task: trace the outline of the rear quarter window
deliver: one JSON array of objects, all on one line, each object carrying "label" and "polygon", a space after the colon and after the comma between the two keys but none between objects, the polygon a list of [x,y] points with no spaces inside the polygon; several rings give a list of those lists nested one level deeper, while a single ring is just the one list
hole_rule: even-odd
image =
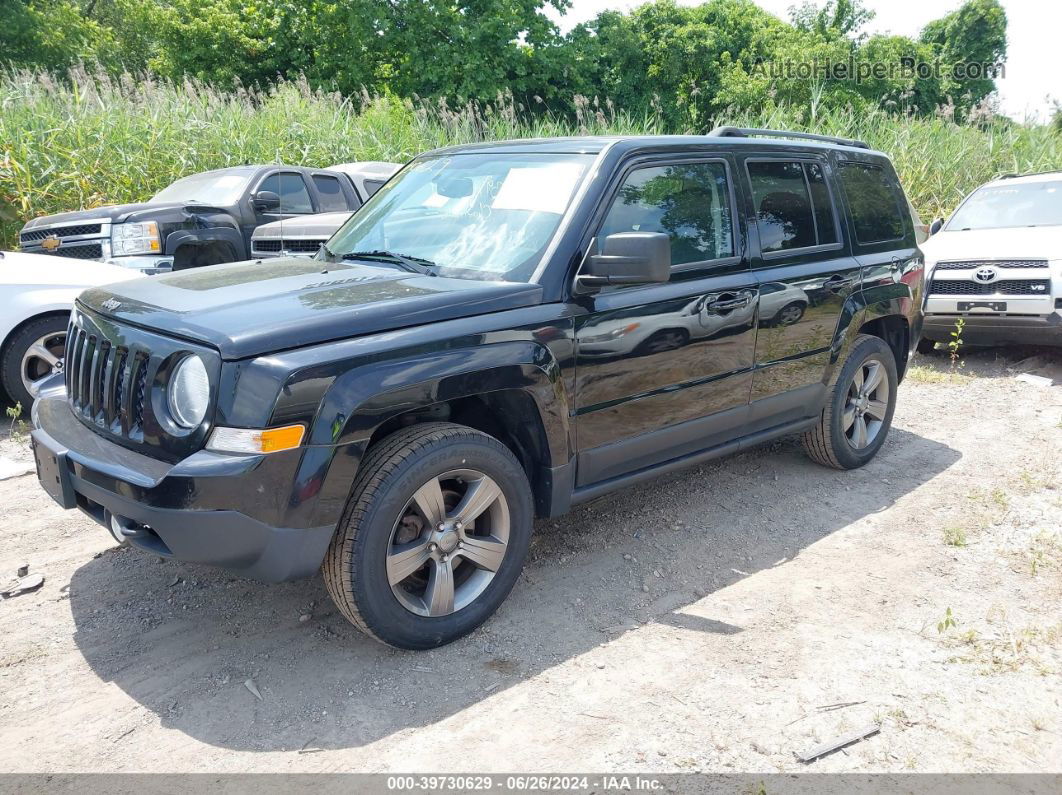
[{"label": "rear quarter window", "polygon": [[840,179],[852,216],[854,237],[860,245],[870,245],[903,239],[906,233],[903,217],[905,207],[901,205],[899,189],[893,176],[880,166],[862,163],[841,162]]}]

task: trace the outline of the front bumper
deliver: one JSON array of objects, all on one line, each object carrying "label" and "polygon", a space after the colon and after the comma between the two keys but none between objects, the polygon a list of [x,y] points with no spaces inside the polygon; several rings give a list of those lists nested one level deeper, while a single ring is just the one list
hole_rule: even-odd
[{"label": "front bumper", "polygon": [[106,263],[141,271],[147,275],[153,275],[172,271],[173,263],[173,256],[153,255],[130,255],[105,258]]},{"label": "front bumper", "polygon": [[42,486],[65,508],[78,508],[109,529],[113,516],[124,529],[124,540],[149,552],[187,562],[207,564],[266,581],[283,581],[311,575],[318,569],[332,537],[334,526],[299,528],[278,527],[247,512],[220,507],[227,501],[231,505],[269,503],[265,482],[276,483],[276,473],[268,470],[294,463],[277,460],[286,454],[236,456],[201,451],[175,464],[151,458],[108,441],[84,426],[72,413],[65,399],[44,396],[34,405],[32,439]]},{"label": "front bumper", "polygon": [[961,317],[964,323],[961,339],[964,344],[989,346],[1015,344],[1062,346],[1062,317],[1058,312],[1043,316],[1029,316],[974,314],[926,314],[921,337],[937,342],[945,343],[953,341],[951,334],[956,328],[956,321]]}]

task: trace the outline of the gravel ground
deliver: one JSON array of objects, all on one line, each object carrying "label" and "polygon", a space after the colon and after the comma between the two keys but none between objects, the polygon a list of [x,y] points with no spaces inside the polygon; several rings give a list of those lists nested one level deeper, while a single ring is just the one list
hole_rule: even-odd
[{"label": "gravel ground", "polygon": [[[0,603],[0,771],[473,771],[804,771],[793,754],[874,723],[881,733],[813,764],[812,771],[1062,772],[1062,479],[1062,353],[1045,351],[967,352],[964,367],[953,372],[944,353],[920,360],[901,390],[894,428],[878,458],[858,472],[833,472],[810,463],[794,440],[784,440],[585,505],[559,520],[539,523],[525,574],[500,613],[472,636],[432,653],[397,652],[363,638],[337,614],[318,579],[280,585],[261,584],[115,547],[105,530],[52,504],[29,474],[0,480],[0,581],[24,563],[47,577],[42,589]],[[0,447],[7,459],[26,458],[24,446],[8,438]],[[1046,376],[1054,385],[1025,383],[1019,373]]]}]

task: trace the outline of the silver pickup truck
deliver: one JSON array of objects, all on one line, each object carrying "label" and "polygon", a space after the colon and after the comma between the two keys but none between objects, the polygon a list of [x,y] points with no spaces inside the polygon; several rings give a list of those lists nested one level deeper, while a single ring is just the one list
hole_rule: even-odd
[{"label": "silver pickup truck", "polygon": [[[258,226],[251,237],[251,254],[253,259],[262,259],[290,255],[312,256],[352,214],[348,208],[337,211],[310,214]],[[395,173],[401,168],[401,164],[379,161],[366,161],[332,166],[330,170],[343,172],[349,176],[362,204],[381,187]]]}]

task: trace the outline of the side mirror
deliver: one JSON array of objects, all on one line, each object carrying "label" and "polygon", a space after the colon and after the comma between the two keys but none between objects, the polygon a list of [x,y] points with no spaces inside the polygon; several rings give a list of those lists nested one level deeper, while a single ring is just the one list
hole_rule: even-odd
[{"label": "side mirror", "polygon": [[936,218],[932,223],[929,228],[929,235],[931,236],[936,234],[943,227],[944,223],[944,219],[940,218]]},{"label": "side mirror", "polygon": [[271,191],[260,191],[252,197],[252,203],[255,210],[262,211],[279,208],[281,201],[279,195]]},{"label": "side mirror", "polygon": [[578,283],[583,286],[597,286],[631,284],[664,283],[669,282],[671,265],[670,237],[666,233],[652,232],[624,232],[610,235],[605,238],[602,254],[589,255],[578,278]]}]

